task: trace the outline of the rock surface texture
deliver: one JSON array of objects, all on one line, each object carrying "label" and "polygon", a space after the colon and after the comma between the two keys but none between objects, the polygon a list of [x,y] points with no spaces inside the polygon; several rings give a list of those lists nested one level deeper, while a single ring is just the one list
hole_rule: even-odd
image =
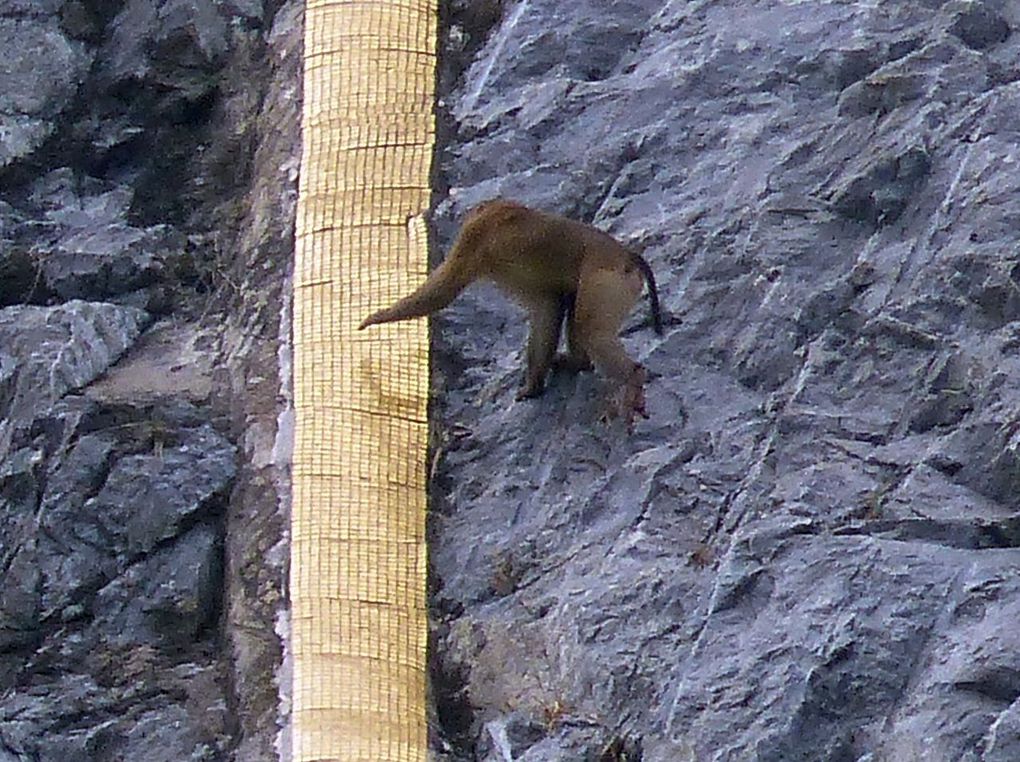
[{"label": "rock surface texture", "polygon": [[498,761],[591,760],[936,761],[1020,759],[1020,92],[1020,4],[1004,0],[857,3],[704,0],[595,2],[509,1],[454,3],[447,20],[444,109],[450,134],[438,168],[444,191],[436,210],[437,238],[445,248],[462,214],[477,201],[499,195],[593,222],[645,251],[672,319],[664,337],[654,335],[636,310],[624,341],[649,369],[648,420],[632,436],[598,423],[600,380],[590,375],[557,377],[539,400],[514,403],[524,329],[518,310],[480,287],[437,319],[439,424],[431,526],[438,751],[450,759]]},{"label": "rock surface texture", "polygon": [[256,0],[5,0],[0,6],[0,266],[0,758],[1,762],[268,760],[277,758],[280,643],[274,627],[282,605],[285,469],[276,461],[277,422],[286,394],[277,353],[285,313],[298,146],[302,4]]},{"label": "rock surface texture", "polygon": [[[436,319],[436,438],[431,539],[436,759],[495,762],[747,760],[1011,762],[1020,758],[1020,5],[1008,0],[856,3],[698,0],[454,0],[443,5],[442,122],[435,229],[442,250],[470,205],[498,194],[595,223],[645,251],[671,319],[659,338],[636,310],[623,340],[649,369],[648,420],[631,435],[599,422],[602,382],[590,374],[555,377],[542,399],[513,403],[525,330],[516,308],[480,286]],[[5,0],[0,10],[0,462],[0,762],[278,759],[280,641],[274,625],[284,607],[286,454],[287,296],[298,163],[302,2],[295,0]]]}]

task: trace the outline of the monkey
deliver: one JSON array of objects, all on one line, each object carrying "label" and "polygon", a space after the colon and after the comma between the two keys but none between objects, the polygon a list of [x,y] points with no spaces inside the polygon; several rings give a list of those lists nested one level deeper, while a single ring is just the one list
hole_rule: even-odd
[{"label": "monkey", "polygon": [[[649,417],[645,409],[644,386],[648,375],[644,367],[628,356],[619,338],[620,326],[647,286],[653,328],[661,335],[662,321],[654,273],[645,259],[596,227],[506,200],[498,199],[481,203],[467,213],[448,255],[417,290],[392,305],[368,315],[359,326],[360,330],[373,325],[422,317],[444,308],[469,285],[480,278],[491,281],[527,310],[530,326],[523,381],[516,396],[517,401],[542,395],[549,370],[554,367],[572,371],[590,370],[593,365],[616,389],[606,409],[607,418],[620,414],[631,431],[636,416]],[[564,321],[566,325],[567,354],[556,356]]]}]

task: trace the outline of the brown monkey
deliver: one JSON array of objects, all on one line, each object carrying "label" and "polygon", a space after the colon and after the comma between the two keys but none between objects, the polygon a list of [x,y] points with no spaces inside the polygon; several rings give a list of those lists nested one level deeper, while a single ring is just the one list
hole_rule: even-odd
[{"label": "brown monkey", "polygon": [[[528,310],[530,323],[525,375],[517,400],[541,395],[551,365],[582,371],[593,364],[619,391],[620,396],[610,413],[620,412],[630,427],[636,414],[646,417],[644,395],[645,369],[627,355],[618,335],[622,323],[640,296],[643,285],[647,282],[654,329],[661,334],[662,328],[656,284],[650,267],[640,255],[629,251],[608,234],[592,226],[500,199],[480,204],[469,212],[448,256],[416,291],[366,318],[358,328],[424,316],[447,306],[463,289],[476,280],[488,278]],[[564,317],[567,324],[567,356],[556,357]]]}]

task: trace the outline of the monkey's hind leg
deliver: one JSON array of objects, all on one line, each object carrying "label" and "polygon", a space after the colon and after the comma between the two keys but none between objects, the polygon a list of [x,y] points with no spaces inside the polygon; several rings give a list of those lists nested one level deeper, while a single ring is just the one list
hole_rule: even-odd
[{"label": "monkey's hind leg", "polygon": [[562,296],[564,310],[566,318],[567,336],[567,353],[555,356],[554,363],[556,369],[572,373],[590,371],[593,367],[590,359],[583,345],[582,338],[579,333],[576,318],[576,294]]},{"label": "monkey's hind leg", "polygon": [[629,357],[619,337],[619,332],[623,321],[638,299],[643,285],[640,274],[636,270],[610,269],[602,267],[582,272],[578,292],[575,318],[577,335],[596,368],[616,389],[607,411],[612,415],[618,414],[623,417],[629,431],[636,416],[648,417],[645,407],[644,386],[647,374],[643,367]]},{"label": "monkey's hind leg", "polygon": [[530,325],[524,381],[515,398],[519,400],[540,396],[544,390],[545,380],[554,358],[559,341],[563,317],[563,312],[559,299],[552,297],[547,298],[537,297],[527,303]]}]

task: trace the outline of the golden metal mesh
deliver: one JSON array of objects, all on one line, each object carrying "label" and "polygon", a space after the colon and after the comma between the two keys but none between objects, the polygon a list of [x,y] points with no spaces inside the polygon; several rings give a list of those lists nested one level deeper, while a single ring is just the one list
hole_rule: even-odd
[{"label": "golden metal mesh", "polygon": [[437,0],[307,0],[306,13],[302,169],[299,188],[293,318],[295,410],[290,584],[293,670],[292,750],[294,762],[332,760],[376,762],[426,759],[425,460],[427,440],[428,358],[427,324],[419,321],[355,330],[363,316],[417,287],[427,272],[426,236],[422,216],[430,197],[429,175],[434,139],[433,118]]}]

